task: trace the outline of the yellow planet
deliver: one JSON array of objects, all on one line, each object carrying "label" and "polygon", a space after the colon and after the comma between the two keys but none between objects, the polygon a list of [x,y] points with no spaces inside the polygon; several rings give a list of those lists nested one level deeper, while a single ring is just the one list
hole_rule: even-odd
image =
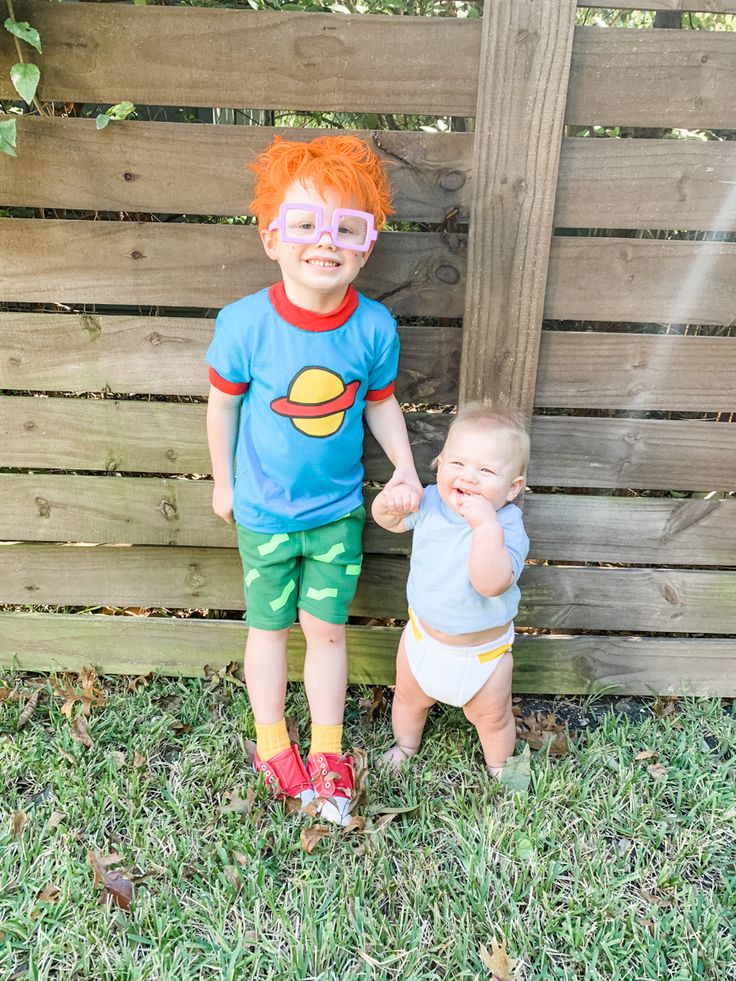
[{"label": "yellow planet", "polygon": [[276,413],[287,417],[298,430],[306,435],[321,438],[332,435],[338,431],[343,422],[346,410],[353,406],[360,381],[352,381],[346,384],[343,378],[329,369],[311,366],[300,370],[290,383],[287,396],[274,399],[271,403],[272,410]]}]

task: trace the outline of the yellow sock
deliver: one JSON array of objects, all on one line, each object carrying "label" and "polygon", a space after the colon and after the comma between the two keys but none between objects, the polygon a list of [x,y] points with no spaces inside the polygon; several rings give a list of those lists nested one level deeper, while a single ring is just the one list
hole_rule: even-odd
[{"label": "yellow sock", "polygon": [[257,753],[260,760],[265,761],[276,755],[284,750],[288,749],[291,743],[284,718],[277,723],[265,725],[256,724]]},{"label": "yellow sock", "polygon": [[341,754],[342,750],[342,741],[343,725],[322,726],[313,724],[311,730],[311,737],[310,754],[318,752],[336,754]]}]

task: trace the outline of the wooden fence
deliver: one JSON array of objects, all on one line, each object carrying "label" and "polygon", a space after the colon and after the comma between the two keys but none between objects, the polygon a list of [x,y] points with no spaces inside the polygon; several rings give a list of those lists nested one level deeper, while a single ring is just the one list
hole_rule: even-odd
[{"label": "wooden fence", "polygon": [[[43,39],[41,101],[63,104],[133,102],[142,105],[413,113],[475,117],[473,134],[379,131],[364,134],[390,162],[398,219],[434,226],[434,231],[386,232],[357,286],[402,317],[398,395],[405,404],[434,406],[503,391],[532,413],[533,452],[524,511],[533,547],[523,581],[514,686],[526,692],[736,693],[736,463],[736,428],[733,424],[736,339],[723,329],[736,319],[736,243],[636,234],[631,229],[736,231],[736,143],[637,139],[582,139],[563,135],[585,125],[736,130],[736,35],[724,32],[574,28],[575,1],[488,0],[483,20],[257,12],[15,1],[16,18],[36,25]],[[0,219],[0,603],[0,664],[38,671],[95,663],[100,671],[196,673],[241,657],[245,628],[239,620],[15,611],[14,606],[242,610],[241,576],[233,532],[211,514],[204,418],[207,383],[203,359],[218,307],[273,280],[254,227],[181,220],[183,216],[243,214],[252,187],[243,165],[274,136],[270,128],[130,121],[100,130],[71,114],[18,119],[18,159],[0,156],[0,206],[34,209],[34,217]],[[354,618],[402,618],[409,540],[369,525]],[[351,680],[391,683],[397,628],[350,625]],[[423,480],[446,431],[447,413],[414,411],[406,416]],[[0,99],[14,99],[7,71],[16,58],[11,35],[0,31]],[[365,474],[372,482],[388,477],[387,463],[369,438]],[[706,324],[697,334],[649,333],[641,324]],[[304,650],[296,630],[290,645],[290,676],[298,677]],[[687,10],[688,3],[636,1],[619,6]],[[708,1],[692,6],[731,13],[736,4]]]}]

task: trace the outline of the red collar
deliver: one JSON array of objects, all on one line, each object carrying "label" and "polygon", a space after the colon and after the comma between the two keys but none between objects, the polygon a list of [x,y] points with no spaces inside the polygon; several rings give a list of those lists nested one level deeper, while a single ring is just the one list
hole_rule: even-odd
[{"label": "red collar", "polygon": [[287,297],[283,279],[269,288],[268,293],[269,298],[278,315],[295,327],[312,332],[320,332],[333,330],[343,325],[353,314],[358,305],[359,297],[352,285],[348,286],[344,299],[336,309],[326,314],[321,314],[310,311],[293,304]]}]

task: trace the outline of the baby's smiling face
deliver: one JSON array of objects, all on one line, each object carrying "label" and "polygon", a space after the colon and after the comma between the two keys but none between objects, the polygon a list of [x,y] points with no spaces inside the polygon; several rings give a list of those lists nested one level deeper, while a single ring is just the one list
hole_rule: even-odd
[{"label": "baby's smiling face", "polygon": [[459,513],[461,500],[467,495],[479,495],[490,502],[497,511],[516,497],[524,484],[524,476],[519,473],[518,451],[512,438],[506,433],[482,432],[470,424],[461,424],[454,429],[438,459],[437,482],[439,494],[452,510]]}]

